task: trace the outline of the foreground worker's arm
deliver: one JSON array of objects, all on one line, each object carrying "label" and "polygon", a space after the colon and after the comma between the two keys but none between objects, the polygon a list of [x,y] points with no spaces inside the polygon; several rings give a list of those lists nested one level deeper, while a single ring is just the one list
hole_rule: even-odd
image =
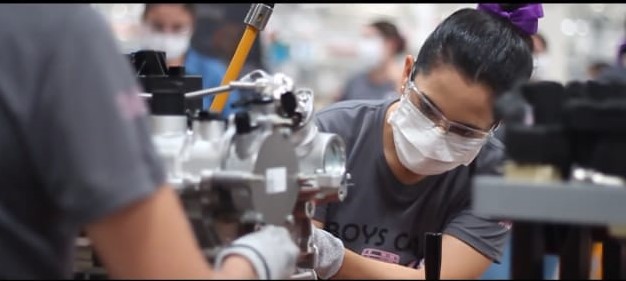
[{"label": "foreground worker's arm", "polygon": [[[93,243],[98,254],[111,276],[135,279],[202,279],[213,278],[217,279],[232,278],[250,279],[259,277],[268,278],[279,278],[288,276],[295,265],[295,258],[298,252],[297,247],[289,242],[291,238],[286,229],[269,226],[259,231],[240,238],[233,243],[235,247],[246,244],[259,254],[233,251],[227,248],[224,255],[220,255],[219,266],[215,271],[211,271],[197,245],[190,227],[184,215],[177,196],[170,187],[164,186],[151,196],[97,222],[90,224],[87,228],[87,233]],[[267,272],[264,263],[268,263],[268,269],[272,272]],[[286,250],[289,254],[285,255]]]},{"label": "foreground worker's arm", "polygon": [[247,260],[241,257],[233,256],[226,261],[220,270],[212,275],[210,270],[201,253],[181,208],[177,196],[170,187],[161,187],[153,194],[145,199],[131,205],[116,213],[89,225],[87,229],[87,233],[110,276],[114,278],[149,279],[161,278],[170,279],[189,278],[200,279],[225,277],[234,278],[255,278],[256,274]]},{"label": "foreground worker's arm", "polygon": [[[314,241],[318,246],[320,253],[319,263],[316,270],[320,276],[332,279],[425,279],[425,268],[415,269],[395,264],[388,263],[361,256],[343,247],[342,241],[329,233],[317,228],[314,233]],[[492,261],[466,243],[450,235],[444,234],[442,242],[441,279],[478,279],[490,265]],[[315,226],[324,227],[322,222],[314,222]],[[344,250],[339,252],[338,247]]]},{"label": "foreground worker's arm", "polygon": [[38,98],[28,110],[29,117],[28,130],[24,131],[25,146],[30,149],[34,168],[51,203],[68,228],[77,231],[84,226],[107,270],[115,278],[183,279],[192,278],[285,278],[284,271],[293,270],[298,251],[285,229],[269,227],[237,240],[232,244],[252,248],[254,253],[230,250],[231,255],[220,255],[218,271],[213,273],[202,255],[175,193],[165,185],[165,174],[152,144],[147,124],[148,119],[147,110],[139,95],[135,79],[129,64],[119,52],[104,20],[89,5],[53,5],[48,9],[50,14],[66,14],[54,44],[50,46],[45,54],[47,63],[37,75]]}]

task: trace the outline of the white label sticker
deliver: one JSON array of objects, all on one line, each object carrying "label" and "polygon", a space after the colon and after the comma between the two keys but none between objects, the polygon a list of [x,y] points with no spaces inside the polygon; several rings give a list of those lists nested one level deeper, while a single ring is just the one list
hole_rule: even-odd
[{"label": "white label sticker", "polygon": [[266,192],[270,194],[285,192],[287,188],[287,171],[285,167],[276,167],[274,168],[270,168],[266,170]]}]

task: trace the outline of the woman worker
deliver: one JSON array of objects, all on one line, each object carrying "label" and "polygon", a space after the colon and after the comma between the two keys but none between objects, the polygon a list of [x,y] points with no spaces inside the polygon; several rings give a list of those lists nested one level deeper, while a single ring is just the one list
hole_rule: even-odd
[{"label": "woman worker", "polygon": [[503,155],[503,144],[492,136],[499,122],[492,112],[493,100],[520,82],[529,81],[533,68],[531,35],[537,32],[538,19],[544,15],[540,4],[480,4],[477,9],[460,9],[441,22],[425,41],[416,58],[408,54],[405,60],[400,98],[374,101],[344,101],[332,105],[316,114],[316,122],[321,131],[337,133],[345,139],[347,146],[347,170],[352,176],[352,185],[344,202],[317,206],[315,217],[317,221],[312,237],[320,253],[316,267],[317,274],[323,279],[423,279],[426,275],[422,266],[425,232],[443,232],[441,271],[441,279],[478,279],[492,263],[500,260],[510,225],[473,214],[470,205],[470,180],[475,173],[496,174]]}]

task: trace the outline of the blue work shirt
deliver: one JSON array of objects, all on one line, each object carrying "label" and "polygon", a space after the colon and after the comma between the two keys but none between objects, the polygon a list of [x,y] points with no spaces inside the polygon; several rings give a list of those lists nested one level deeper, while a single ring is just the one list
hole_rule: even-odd
[{"label": "blue work shirt", "polygon": [[[220,86],[226,71],[227,67],[222,61],[203,55],[196,51],[190,48],[185,59],[185,67],[187,75],[198,75],[202,76],[203,84],[203,89]],[[232,104],[239,99],[238,91],[232,91],[229,95],[227,103],[222,112],[222,116],[226,117],[237,110],[232,108]],[[213,100],[214,96],[209,96],[204,98],[203,99],[203,109],[209,109]]]}]

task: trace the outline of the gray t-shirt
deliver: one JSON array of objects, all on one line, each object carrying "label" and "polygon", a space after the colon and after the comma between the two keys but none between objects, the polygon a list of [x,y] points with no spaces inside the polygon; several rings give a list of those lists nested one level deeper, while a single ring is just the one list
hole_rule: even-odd
[{"label": "gray t-shirt", "polygon": [[101,15],[85,4],[23,5],[3,4],[0,10],[0,49],[3,53],[0,59],[0,186],[0,279],[53,279],[70,277],[73,264],[74,241],[82,227],[150,195],[164,182],[164,173],[152,146],[147,124],[145,104],[138,95],[139,89],[129,63],[117,48],[111,30]]},{"label": "gray t-shirt", "polygon": [[341,100],[361,100],[384,99],[389,97],[391,93],[395,91],[394,83],[390,82],[380,83],[382,84],[376,84],[370,81],[367,73],[360,73],[348,81],[345,88],[342,93]]},{"label": "gray t-shirt", "polygon": [[600,73],[596,80],[599,82],[606,83],[613,83],[626,84],[626,68],[623,67],[613,66],[606,69]]},{"label": "gray t-shirt", "polygon": [[483,148],[477,159],[470,166],[462,166],[441,175],[427,177],[414,185],[405,185],[398,181],[391,171],[384,157],[383,151],[382,134],[387,108],[398,99],[377,101],[348,101],[336,103],[321,111],[316,116],[316,122],[322,131],[336,133],[343,137],[347,146],[347,171],[351,173],[353,186],[349,187],[347,197],[343,202],[317,206],[314,219],[325,223],[326,230],[343,240],[345,247],[359,254],[376,259],[413,267],[419,267],[423,257],[423,244],[425,232],[444,232],[465,242],[489,258],[497,262],[501,256],[509,227],[504,223],[489,220],[472,214],[470,207],[470,172],[499,175],[498,165],[503,157],[503,146],[496,138],[491,138]]}]

